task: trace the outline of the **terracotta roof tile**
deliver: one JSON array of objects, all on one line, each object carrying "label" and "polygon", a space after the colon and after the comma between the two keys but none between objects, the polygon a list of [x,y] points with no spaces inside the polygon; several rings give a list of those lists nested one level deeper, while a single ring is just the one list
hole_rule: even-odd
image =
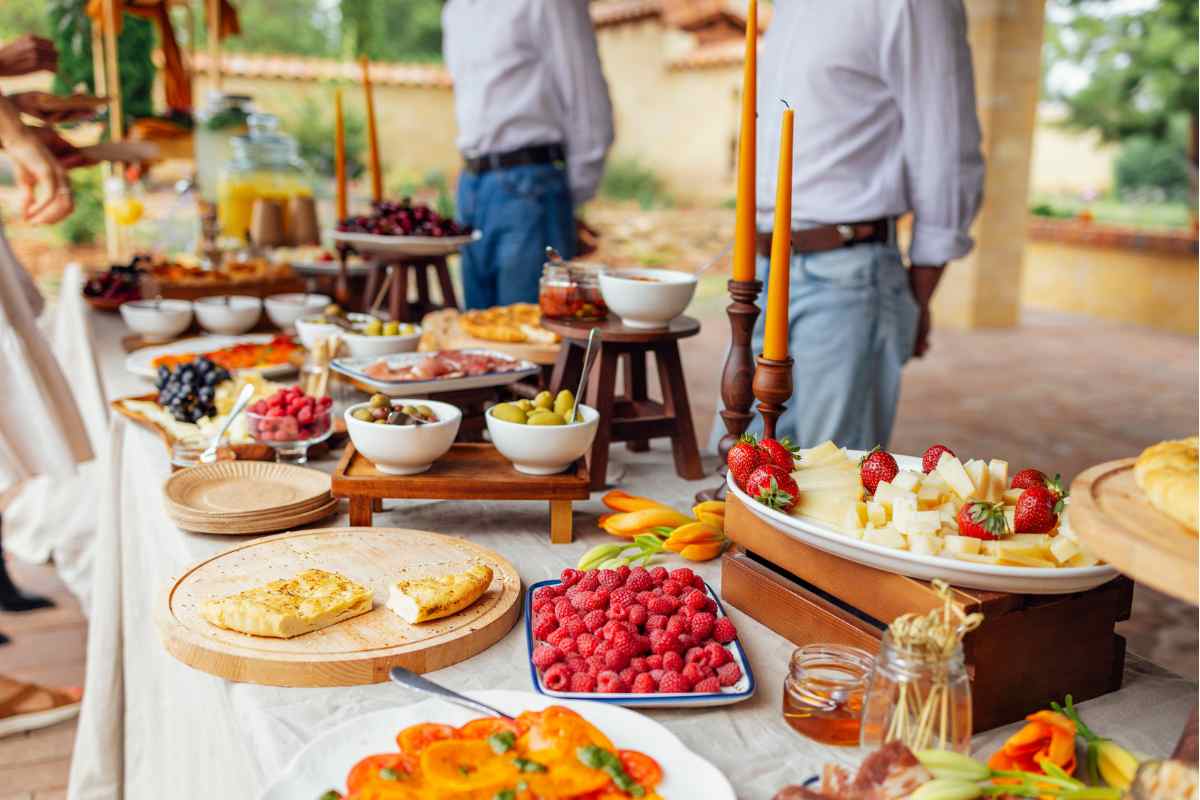
[{"label": "terracotta roof tile", "polygon": [[738,38],[698,46],[668,62],[668,69],[675,70],[686,70],[712,68],[740,65],[743,61],[744,53],[744,39]]},{"label": "terracotta roof tile", "polygon": [[597,0],[591,4],[590,11],[594,26],[598,28],[627,23],[661,15],[661,0]]},{"label": "terracotta roof tile", "polygon": [[[223,74],[245,77],[291,80],[358,80],[360,76],[359,66],[354,62],[329,59],[309,58],[297,56],[236,53],[224,53],[221,58]],[[371,65],[371,81],[383,85],[390,85],[441,88],[453,88],[449,72],[442,65],[379,62]],[[207,53],[199,52],[193,56],[193,68],[198,71],[205,71],[209,65]]]}]

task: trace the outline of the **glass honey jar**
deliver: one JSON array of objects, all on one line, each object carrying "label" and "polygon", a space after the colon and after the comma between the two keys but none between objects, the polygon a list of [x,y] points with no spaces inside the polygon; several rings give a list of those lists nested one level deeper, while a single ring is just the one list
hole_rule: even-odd
[{"label": "glass honey jar", "polygon": [[832,746],[858,746],[860,738],[860,726],[865,694],[874,659],[868,652],[858,648],[835,644],[813,644],[798,648],[792,655],[783,691],[783,717],[794,730],[815,741]]}]

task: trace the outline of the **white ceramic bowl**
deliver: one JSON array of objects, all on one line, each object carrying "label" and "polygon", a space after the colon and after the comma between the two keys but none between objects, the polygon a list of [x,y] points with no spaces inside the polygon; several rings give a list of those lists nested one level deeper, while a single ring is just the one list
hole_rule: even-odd
[{"label": "white ceramic bowl", "polygon": [[[657,269],[630,268],[621,270],[607,270],[600,275],[599,282],[602,296],[609,309],[621,318],[625,325],[632,328],[653,329],[665,328],[686,309],[694,294],[698,282],[694,275],[678,271]],[[636,280],[642,277],[649,280]]]},{"label": "white ceramic bowl", "polygon": [[241,295],[230,295],[200,298],[193,302],[194,311],[200,325],[205,329],[215,334],[236,335],[244,333],[256,325],[262,313],[262,301],[256,297]]},{"label": "white ceramic bowl", "polygon": [[320,312],[331,303],[331,297],[321,294],[287,293],[274,295],[266,298],[264,303],[267,315],[273,324],[281,329],[290,329],[299,318]]},{"label": "white ceramic bowl", "polygon": [[[367,336],[363,334],[351,333],[333,324],[313,322],[309,317],[320,315],[310,314],[295,321],[296,330],[303,345],[308,349],[313,349],[317,343],[335,333],[340,335],[344,344],[343,351],[351,357],[375,357],[417,351],[422,331],[420,326],[415,326],[415,333],[395,336]],[[348,313],[347,318],[353,323],[358,324],[370,320],[370,315],[358,313]]]},{"label": "white ceramic bowl", "polygon": [[449,450],[457,435],[462,419],[462,412],[451,404],[425,399],[408,399],[396,398],[391,401],[395,406],[424,404],[431,408],[438,418],[438,422],[417,426],[398,426],[370,423],[354,418],[351,413],[360,408],[369,407],[369,403],[360,403],[347,408],[344,415],[348,433],[356,449],[372,462],[381,473],[397,475],[412,475],[427,471],[435,461]]},{"label": "white ceramic bowl", "polygon": [[148,341],[157,342],[173,339],[189,327],[193,317],[193,307],[191,302],[184,300],[165,299],[157,302],[150,300],[129,301],[121,304],[120,313],[126,325],[133,331]]},{"label": "white ceramic bowl", "polygon": [[576,411],[584,419],[580,422],[558,426],[545,426],[521,424],[498,419],[493,416],[491,409],[485,415],[487,427],[493,443],[499,452],[511,461],[517,471],[534,475],[550,475],[562,472],[572,465],[590,449],[598,428],[598,411],[581,403]]}]

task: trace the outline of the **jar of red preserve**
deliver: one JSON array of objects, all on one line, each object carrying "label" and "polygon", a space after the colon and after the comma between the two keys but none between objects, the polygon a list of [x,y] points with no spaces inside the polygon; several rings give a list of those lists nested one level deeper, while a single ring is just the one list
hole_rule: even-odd
[{"label": "jar of red preserve", "polygon": [[542,316],[551,319],[586,321],[600,320],[607,316],[608,309],[601,295],[599,284],[599,268],[559,262],[546,262],[539,285],[539,303]]}]

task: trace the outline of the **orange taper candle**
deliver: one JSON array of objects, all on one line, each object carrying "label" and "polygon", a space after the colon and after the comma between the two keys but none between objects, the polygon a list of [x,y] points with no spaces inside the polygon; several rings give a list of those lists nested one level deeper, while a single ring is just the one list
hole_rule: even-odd
[{"label": "orange taper candle", "polygon": [[755,279],[756,237],[756,94],[757,0],[750,0],[747,12],[738,163],[737,176],[734,246],[732,260],[732,276],[734,280],[750,281]]},{"label": "orange taper candle", "polygon": [[345,133],[341,90],[337,89],[335,93],[335,170],[336,192],[336,207],[337,221],[340,222],[348,217],[347,187],[346,176]]},{"label": "orange taper candle", "polygon": [[365,97],[369,151],[369,159],[372,183],[372,195],[374,202],[378,203],[382,201],[382,174],[376,124],[376,119],[373,98],[373,92],[369,74],[369,60],[365,56],[360,60]]},{"label": "orange taper candle", "polygon": [[794,111],[788,107],[783,114],[780,141],[774,225],[773,230],[766,310],[763,356],[768,359],[783,360],[788,356],[789,304],[790,283],[792,174]]}]

